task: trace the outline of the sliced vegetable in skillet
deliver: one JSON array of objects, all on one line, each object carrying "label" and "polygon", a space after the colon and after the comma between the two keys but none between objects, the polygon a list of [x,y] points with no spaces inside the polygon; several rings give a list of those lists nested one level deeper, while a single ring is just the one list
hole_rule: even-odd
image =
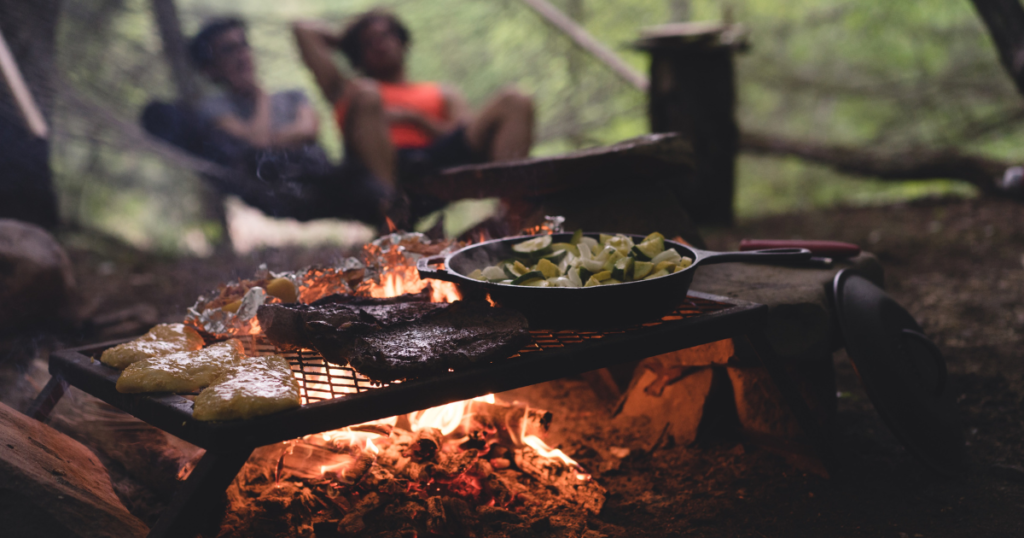
[{"label": "sliced vegetable in skillet", "polygon": [[582,231],[577,229],[568,243],[553,243],[550,236],[539,236],[511,245],[516,258],[499,262],[495,265],[475,270],[467,276],[478,280],[516,285],[543,287],[588,287],[659,278],[687,268],[694,262],[671,248],[666,248],[664,236],[656,231],[637,243],[630,237],[622,234],[612,235],[601,234],[598,239],[583,236]]}]

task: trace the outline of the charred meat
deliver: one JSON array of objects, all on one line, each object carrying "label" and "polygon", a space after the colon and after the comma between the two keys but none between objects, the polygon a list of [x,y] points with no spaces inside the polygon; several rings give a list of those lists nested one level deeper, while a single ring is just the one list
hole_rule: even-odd
[{"label": "charred meat", "polygon": [[282,349],[292,349],[311,346],[307,325],[314,322],[321,323],[334,328],[349,327],[361,325],[380,328],[415,319],[436,308],[435,304],[429,302],[429,294],[409,294],[393,298],[383,299],[337,295],[328,296],[310,305],[300,304],[267,304],[259,307],[257,317],[263,331],[269,340]]},{"label": "charred meat", "polygon": [[443,372],[477,363],[506,358],[530,342],[527,320],[523,315],[513,310],[491,307],[485,302],[458,301],[452,304],[435,304],[433,309],[423,309],[416,318],[402,319],[413,312],[413,308],[391,316],[393,323],[376,325],[356,323],[346,326],[333,326],[328,322],[312,321],[305,326],[314,346],[330,362],[350,365],[364,375],[378,381],[390,381]]}]

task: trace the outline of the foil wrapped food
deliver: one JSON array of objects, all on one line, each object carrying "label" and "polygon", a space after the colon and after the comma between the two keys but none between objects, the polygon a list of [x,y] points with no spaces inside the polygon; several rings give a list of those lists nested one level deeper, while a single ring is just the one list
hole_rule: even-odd
[{"label": "foil wrapped food", "polygon": [[[382,276],[392,270],[414,268],[419,257],[447,254],[456,245],[447,241],[433,241],[419,232],[397,232],[380,237],[364,247],[359,257],[349,257],[332,266],[317,265],[290,272],[272,272],[264,265],[260,266],[251,279],[243,279],[223,284],[216,289],[200,296],[187,313],[185,323],[213,339],[250,334],[257,334],[261,331],[256,316],[259,305],[282,301],[266,292],[266,284],[275,279],[286,279],[294,285],[298,302],[309,304],[332,294],[347,294],[368,295],[373,286],[380,285]],[[240,303],[234,308],[240,296]]]}]

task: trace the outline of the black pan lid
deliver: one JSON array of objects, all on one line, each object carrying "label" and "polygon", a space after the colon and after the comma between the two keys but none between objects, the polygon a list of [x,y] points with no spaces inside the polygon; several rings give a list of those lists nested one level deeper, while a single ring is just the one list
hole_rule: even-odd
[{"label": "black pan lid", "polygon": [[833,282],[833,294],[838,319],[849,356],[869,398],[885,423],[913,456],[940,475],[959,477],[964,469],[965,441],[957,410],[946,388],[946,365],[938,347],[922,333],[921,328],[910,314],[875,284],[852,270],[838,272]]}]

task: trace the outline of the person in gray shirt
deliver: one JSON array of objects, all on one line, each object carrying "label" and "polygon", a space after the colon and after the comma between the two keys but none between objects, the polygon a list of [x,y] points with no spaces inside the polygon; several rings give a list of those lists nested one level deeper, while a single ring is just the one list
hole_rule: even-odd
[{"label": "person in gray shirt", "polygon": [[258,82],[253,54],[247,40],[245,24],[239,19],[225,18],[207,23],[191,41],[189,51],[195,65],[220,88],[221,93],[207,97],[200,102],[197,111],[204,128],[215,128],[255,149],[294,148],[315,143],[319,126],[317,116],[305,94],[300,90],[291,90],[268,94]]},{"label": "person in gray shirt", "polygon": [[[195,66],[219,87],[220,92],[202,99],[190,117],[191,132],[179,142],[205,158],[232,168],[253,179],[247,182],[216,183],[221,190],[236,195],[269,215],[307,220],[328,217],[357,219],[372,224],[380,224],[398,195],[393,188],[376,180],[373,175],[364,169],[333,165],[316,141],[319,124],[316,114],[307,97],[300,89],[269,94],[259,85],[252,51],[248,44],[244,22],[235,18],[224,18],[208,22],[189,43],[189,53]],[[153,115],[154,130],[161,131],[161,115],[157,109]]]}]

